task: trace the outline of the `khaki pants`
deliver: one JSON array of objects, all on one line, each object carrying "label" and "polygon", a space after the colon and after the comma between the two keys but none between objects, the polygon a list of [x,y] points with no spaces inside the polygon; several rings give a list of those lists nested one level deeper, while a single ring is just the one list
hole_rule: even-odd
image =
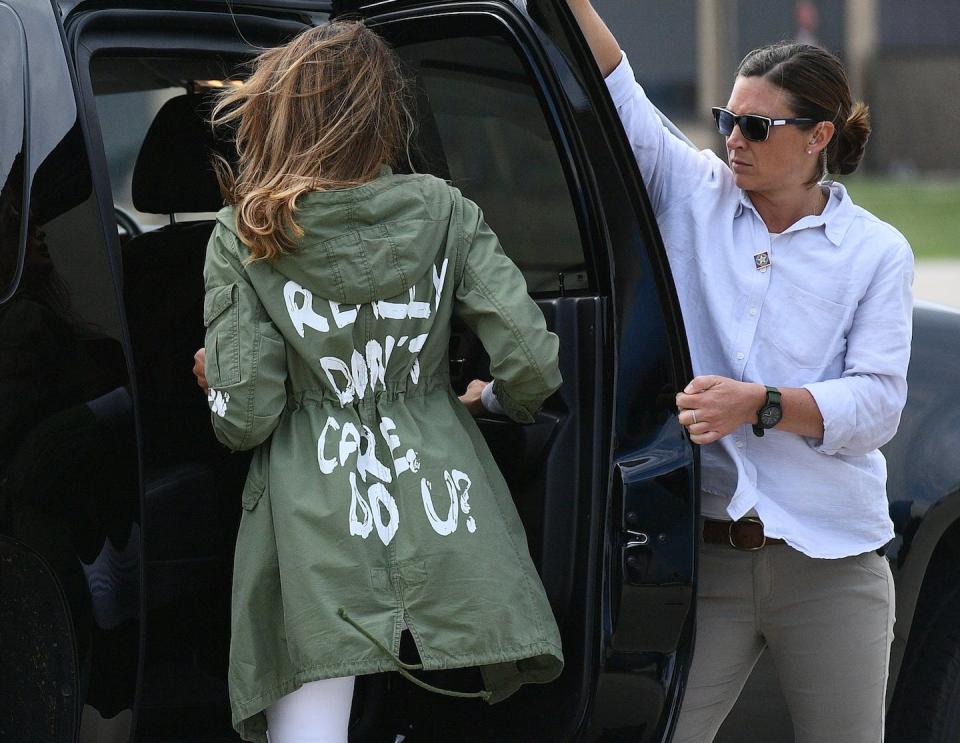
[{"label": "khaki pants", "polygon": [[794,726],[797,743],[876,743],[883,740],[884,703],[894,619],[894,584],[887,560],[874,552],[835,560],[811,558],[785,545],[771,545],[757,552],[745,552],[721,545],[705,544],[701,548],[695,651],[673,743],[710,743],[732,708],[763,649],[771,653]]}]

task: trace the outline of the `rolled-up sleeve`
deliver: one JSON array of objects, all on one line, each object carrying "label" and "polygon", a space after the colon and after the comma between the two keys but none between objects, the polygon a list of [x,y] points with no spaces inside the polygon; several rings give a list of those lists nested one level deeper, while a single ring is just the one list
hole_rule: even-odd
[{"label": "rolled-up sleeve", "polygon": [[233,450],[253,448],[267,439],[276,427],[286,403],[286,345],[278,329],[274,326],[244,270],[236,249],[237,237],[218,224],[208,245],[204,270],[205,290],[204,312],[206,361],[205,374],[209,385],[208,400],[214,432],[219,441]]},{"label": "rolled-up sleeve", "polygon": [[814,398],[823,417],[824,436],[813,448],[824,454],[862,455],[877,449],[891,439],[896,432],[907,395],[907,380],[912,330],[912,306],[913,254],[904,240],[887,260],[881,263],[858,306],[848,335],[843,374],[840,378],[821,381],[804,385]]}]

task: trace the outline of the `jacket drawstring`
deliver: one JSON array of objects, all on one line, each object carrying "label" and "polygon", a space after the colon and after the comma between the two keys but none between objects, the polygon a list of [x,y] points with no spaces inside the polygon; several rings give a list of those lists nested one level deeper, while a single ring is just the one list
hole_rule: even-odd
[{"label": "jacket drawstring", "polygon": [[410,673],[411,670],[423,670],[423,664],[411,664],[405,663],[392,651],[350,617],[345,608],[340,607],[337,612],[340,617],[382,651],[389,656],[396,665],[398,673],[412,683],[428,691],[451,697],[470,699],[478,698],[488,701],[492,695],[490,691],[468,692],[462,692],[443,689],[431,685],[417,678]]}]

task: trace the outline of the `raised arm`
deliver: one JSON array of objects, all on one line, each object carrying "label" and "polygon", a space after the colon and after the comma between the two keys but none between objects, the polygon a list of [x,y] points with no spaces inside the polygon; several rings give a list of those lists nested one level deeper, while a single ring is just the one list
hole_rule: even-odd
[{"label": "raised arm", "polygon": [[588,0],[568,0],[568,4],[575,17],[601,71],[630,143],[656,214],[660,215],[670,207],[696,194],[705,195],[704,187],[723,185],[724,178],[732,184],[732,177],[725,163],[708,150],[698,151],[687,142],[674,135],[662,122],[659,113],[647,98],[614,36]]},{"label": "raised arm", "polygon": [[621,52],[620,47],[614,36],[594,8],[589,0],[568,0],[568,4],[576,19],[588,43],[599,68],[605,78],[617,67],[621,60]]}]

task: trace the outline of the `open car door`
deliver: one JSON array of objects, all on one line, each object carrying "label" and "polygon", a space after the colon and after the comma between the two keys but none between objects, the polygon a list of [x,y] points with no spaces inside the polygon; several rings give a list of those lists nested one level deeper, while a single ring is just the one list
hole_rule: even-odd
[{"label": "open car door", "polygon": [[[697,481],[694,452],[677,421],[674,396],[692,376],[679,309],[659,234],[633,157],[593,59],[564,0],[332,3],[332,15],[358,15],[394,45],[416,83],[418,130],[413,166],[447,179],[480,205],[507,253],[525,273],[529,289],[559,339],[564,384],[529,427],[492,417],[478,422],[508,482],[526,528],[530,547],[561,629],[566,663],[562,677],[547,686],[526,688],[497,706],[438,698],[397,679],[380,699],[367,698],[367,710],[402,723],[408,741],[469,741],[666,740],[672,727],[692,647]],[[490,376],[481,346],[462,328],[451,343],[450,362],[455,385]]]},{"label": "open car door", "polygon": [[140,642],[140,523],[134,419],[115,264],[106,248],[114,222],[100,219],[99,196],[89,162],[81,110],[56,8],[50,2],[0,0],[0,311],[0,740],[75,741],[78,728],[107,719],[117,741],[131,736]]},{"label": "open car door", "polygon": [[[108,122],[112,94],[144,94],[168,83],[229,78],[233,65],[331,13],[358,15],[396,47],[416,87],[417,140],[411,150],[414,168],[448,179],[479,205],[559,338],[563,384],[530,426],[491,417],[478,422],[509,484],[562,635],[566,669],[555,682],[525,688],[500,704],[448,699],[423,691],[393,673],[361,678],[355,699],[351,739],[360,743],[481,741],[666,740],[677,709],[692,645],[697,483],[695,454],[676,420],[674,395],[692,377],[678,305],[663,249],[633,156],[594,62],[563,0],[387,0],[333,4],[319,0],[253,0],[189,4],[158,1],[149,8],[82,2],[66,14],[66,30],[89,116]],[[125,309],[142,423],[146,637],[139,676],[136,740],[148,740],[199,739],[212,727],[210,709],[227,720],[220,664],[225,660],[229,580],[225,581],[234,535],[238,486],[217,457],[179,435],[168,443],[151,414],[173,411],[174,394],[152,386],[146,349],[178,363],[188,352],[160,353],[143,341],[166,342],[167,336],[150,331],[156,303],[146,301],[153,269],[136,258],[167,255],[161,250],[138,250],[154,239],[184,248],[179,231],[210,229],[201,220],[177,223],[133,238],[122,247]],[[449,353],[452,379],[462,389],[472,378],[489,378],[488,361],[476,339],[463,327],[454,333]],[[476,679],[457,679],[470,671],[426,673],[427,681],[444,688],[476,688]],[[175,275],[199,276],[184,263],[163,262]],[[98,167],[105,172],[107,159],[96,145]],[[192,333],[200,324],[179,323]]]}]

